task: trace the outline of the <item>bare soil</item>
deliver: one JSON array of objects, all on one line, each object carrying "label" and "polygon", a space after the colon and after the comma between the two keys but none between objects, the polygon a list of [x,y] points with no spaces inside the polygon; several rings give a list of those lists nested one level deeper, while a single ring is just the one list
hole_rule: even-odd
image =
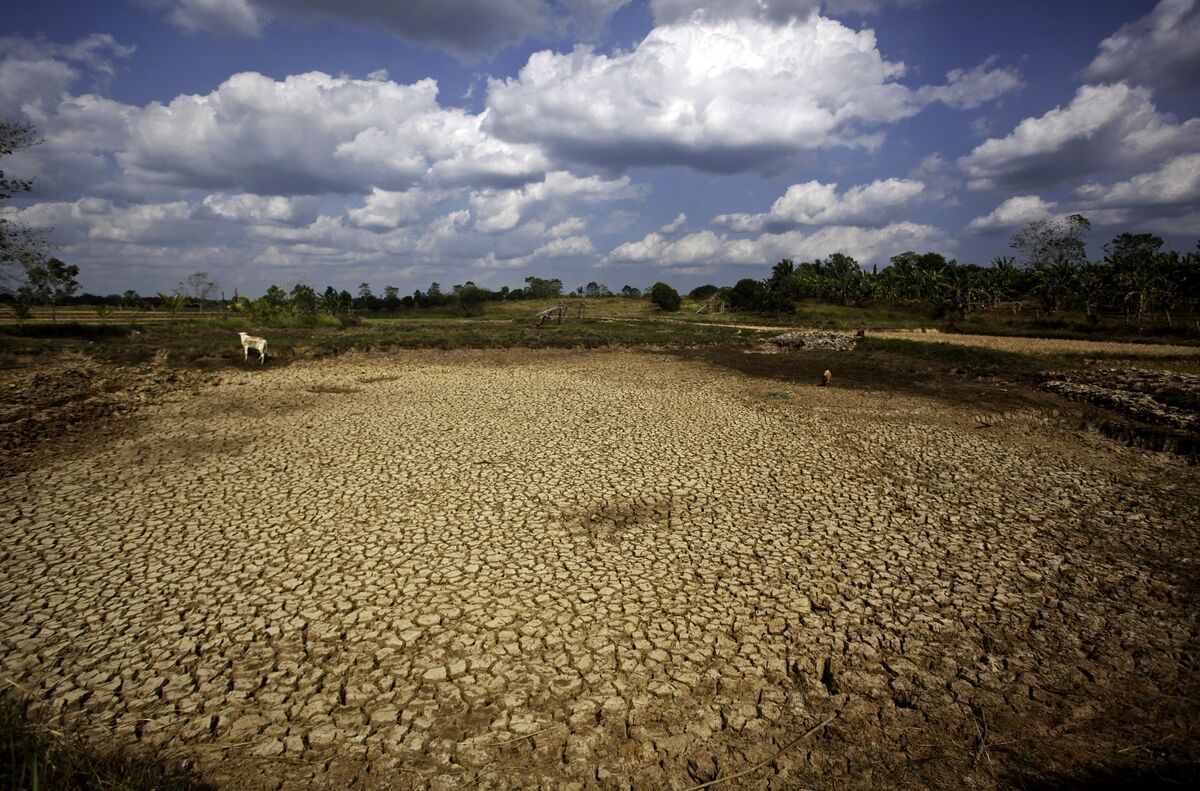
[{"label": "bare soil", "polygon": [[[148,745],[224,788],[690,788],[721,779],[725,788],[1066,788],[1195,781],[1200,740],[1197,597],[1200,574],[1200,485],[1183,458],[1124,447],[1064,422],[1055,396],[993,379],[878,376],[844,361],[829,389],[816,386],[822,357],[510,351],[368,355],[203,373],[97,368],[77,359],[5,369],[6,426],[41,420],[7,450],[0,487],[0,671],[48,716],[97,739]],[[71,392],[101,398],[96,414],[73,412]]]}]

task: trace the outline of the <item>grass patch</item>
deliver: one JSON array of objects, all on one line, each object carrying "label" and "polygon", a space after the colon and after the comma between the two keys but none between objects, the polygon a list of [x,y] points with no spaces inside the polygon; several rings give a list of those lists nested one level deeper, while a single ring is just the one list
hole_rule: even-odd
[{"label": "grass patch", "polygon": [[212,788],[186,772],[171,769],[154,757],[116,749],[100,750],[87,746],[77,737],[61,735],[31,716],[27,705],[4,692],[0,692],[0,788],[60,791],[205,791]]},{"label": "grass patch", "polygon": [[874,356],[885,356],[897,361],[904,360],[923,366],[957,367],[973,371],[1002,371],[1019,373],[1032,372],[1045,367],[1050,357],[947,343],[873,337],[868,335],[857,342],[858,351]]}]

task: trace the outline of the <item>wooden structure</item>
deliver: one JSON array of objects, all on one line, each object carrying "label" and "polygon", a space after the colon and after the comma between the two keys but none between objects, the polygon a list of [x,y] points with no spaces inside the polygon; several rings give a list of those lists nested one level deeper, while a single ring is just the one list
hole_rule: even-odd
[{"label": "wooden structure", "polygon": [[555,317],[556,323],[561,324],[568,307],[561,303],[552,307],[539,312],[535,316],[534,327],[541,328],[548,318]]},{"label": "wooden structure", "polygon": [[707,300],[696,310],[696,314],[716,314],[725,312],[726,306],[725,301],[719,297],[714,297]]}]

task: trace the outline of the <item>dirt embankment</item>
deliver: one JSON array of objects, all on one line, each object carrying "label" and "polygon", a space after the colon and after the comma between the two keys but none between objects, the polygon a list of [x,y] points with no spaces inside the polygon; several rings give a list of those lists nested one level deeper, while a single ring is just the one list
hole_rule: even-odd
[{"label": "dirt embankment", "polygon": [[156,746],[224,787],[529,788],[683,788],[737,775],[734,788],[995,787],[1194,771],[1198,751],[1196,581],[1200,576],[1200,492],[1181,461],[1078,436],[1017,414],[985,428],[968,408],[912,394],[751,378],[704,364],[639,353],[429,353],[365,356],[222,373],[218,380],[145,403],[128,430],[74,453],[46,454],[0,481],[0,624],[0,669],[41,701],[44,713],[103,738]]}]

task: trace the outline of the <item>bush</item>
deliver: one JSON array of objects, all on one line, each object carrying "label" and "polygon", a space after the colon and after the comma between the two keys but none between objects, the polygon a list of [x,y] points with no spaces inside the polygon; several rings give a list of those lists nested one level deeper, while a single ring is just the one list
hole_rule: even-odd
[{"label": "bush", "polygon": [[665,312],[674,312],[679,310],[682,302],[681,298],[678,292],[667,284],[662,282],[654,283],[650,293],[651,302]]}]

